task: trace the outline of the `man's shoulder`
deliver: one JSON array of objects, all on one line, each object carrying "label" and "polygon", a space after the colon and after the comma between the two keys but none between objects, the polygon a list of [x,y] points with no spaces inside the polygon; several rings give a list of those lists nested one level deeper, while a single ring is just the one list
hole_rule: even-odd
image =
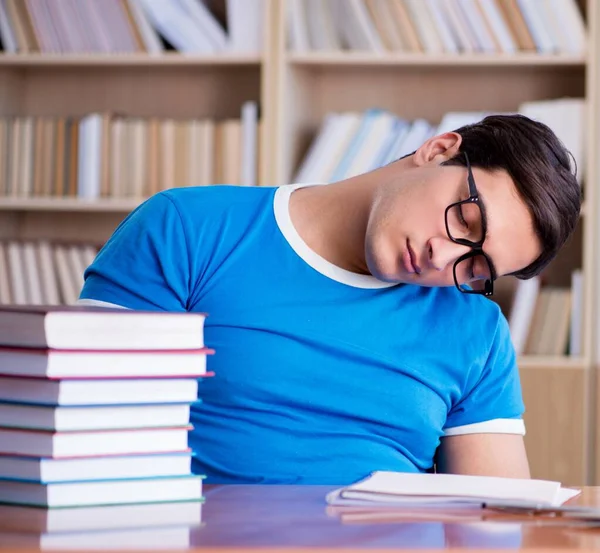
[{"label": "man's shoulder", "polygon": [[210,185],[206,186],[197,186],[174,188],[158,193],[167,198],[182,212],[203,210],[240,205],[262,204],[275,193],[275,187],[246,187],[234,185]]},{"label": "man's shoulder", "polygon": [[472,326],[482,329],[495,329],[503,315],[499,304],[492,300],[481,295],[473,294],[468,294],[461,292],[453,286],[445,287],[420,287],[419,295],[424,304],[429,304],[431,312],[453,321],[460,321],[465,327]]}]

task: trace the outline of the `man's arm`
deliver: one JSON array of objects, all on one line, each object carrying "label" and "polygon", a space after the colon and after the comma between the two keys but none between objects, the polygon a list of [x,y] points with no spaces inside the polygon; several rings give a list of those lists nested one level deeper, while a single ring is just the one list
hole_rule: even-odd
[{"label": "man's arm", "polygon": [[437,471],[445,473],[522,478],[530,478],[530,472],[523,437],[517,434],[486,433],[467,434],[443,437],[437,455]]}]

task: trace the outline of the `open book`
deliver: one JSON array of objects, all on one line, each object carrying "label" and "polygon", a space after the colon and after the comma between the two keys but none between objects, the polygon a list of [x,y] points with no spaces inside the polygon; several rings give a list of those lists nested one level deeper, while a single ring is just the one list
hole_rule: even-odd
[{"label": "open book", "polygon": [[376,471],[367,478],[349,486],[332,491],[327,496],[327,502],[334,505],[407,506],[471,506],[488,504],[533,508],[544,507],[557,507],[579,494],[580,490],[562,488],[559,482],[542,480],[441,474],[423,474]]}]

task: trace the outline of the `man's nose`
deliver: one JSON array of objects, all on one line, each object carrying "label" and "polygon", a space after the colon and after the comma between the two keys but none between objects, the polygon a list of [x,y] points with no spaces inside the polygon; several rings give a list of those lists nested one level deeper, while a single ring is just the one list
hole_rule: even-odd
[{"label": "man's nose", "polygon": [[471,247],[455,243],[448,238],[432,238],[429,242],[429,266],[434,269],[441,272],[445,270],[447,266],[452,264],[461,256],[471,251]]}]

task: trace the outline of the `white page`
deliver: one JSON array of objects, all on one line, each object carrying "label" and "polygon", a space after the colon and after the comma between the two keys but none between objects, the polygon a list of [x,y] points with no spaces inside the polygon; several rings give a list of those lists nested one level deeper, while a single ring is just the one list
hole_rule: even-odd
[{"label": "white page", "polygon": [[487,500],[504,501],[521,504],[559,505],[578,494],[578,490],[561,489],[560,482],[542,480],[439,474],[420,474],[377,471],[367,478],[352,485],[333,492],[326,497],[329,503],[338,503],[357,502],[407,504],[446,504],[459,502],[480,503]]}]

